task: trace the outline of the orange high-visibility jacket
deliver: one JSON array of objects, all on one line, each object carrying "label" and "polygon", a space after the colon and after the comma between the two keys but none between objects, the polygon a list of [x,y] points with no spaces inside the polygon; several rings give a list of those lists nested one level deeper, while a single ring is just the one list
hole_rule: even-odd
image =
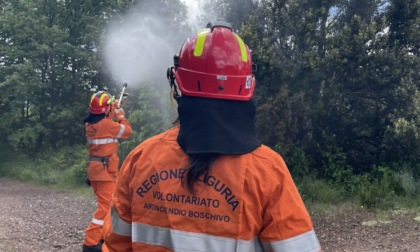
[{"label": "orange high-visibility jacket", "polygon": [[118,173],[118,169],[119,159],[117,154],[118,148],[118,143],[120,139],[128,139],[131,135],[132,131],[130,122],[125,117],[123,111],[116,115],[117,122],[113,120],[115,113],[115,105],[108,116],[96,123],[91,124],[86,122],[85,127],[89,156],[92,157],[103,157],[108,159],[108,163],[106,167],[101,161],[89,161],[88,166],[88,176],[91,181],[115,181]]},{"label": "orange high-visibility jacket", "polygon": [[105,241],[110,251],[262,251],[321,251],[320,245],[312,225],[311,220],[283,159],[274,151],[263,145],[250,153],[241,155],[222,155],[213,163],[209,175],[202,179],[196,194],[191,194],[181,183],[180,178],[185,175],[188,158],[176,141],[180,127],[176,127],[143,142],[132,151],[124,162],[114,191],[111,210],[105,221],[104,227]]}]

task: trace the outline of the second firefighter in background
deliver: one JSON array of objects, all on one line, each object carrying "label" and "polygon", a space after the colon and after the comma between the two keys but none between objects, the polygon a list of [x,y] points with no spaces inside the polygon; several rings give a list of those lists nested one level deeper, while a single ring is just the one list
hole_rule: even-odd
[{"label": "second firefighter in background", "polygon": [[122,139],[128,139],[132,133],[130,122],[126,118],[123,108],[118,108],[118,102],[107,91],[100,91],[92,95],[89,106],[89,114],[84,121],[89,155],[87,168],[88,178],[97,200],[97,208],[91,221],[85,232],[85,237],[83,243],[83,252],[96,252],[107,251],[105,246],[103,246],[103,225],[105,217],[109,210],[111,202],[111,198],[119,171],[118,167],[119,163],[119,158],[117,154],[119,141]]}]

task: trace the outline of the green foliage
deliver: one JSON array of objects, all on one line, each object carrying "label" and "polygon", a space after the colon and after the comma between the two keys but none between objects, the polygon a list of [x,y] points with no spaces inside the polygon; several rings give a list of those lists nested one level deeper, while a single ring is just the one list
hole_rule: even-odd
[{"label": "green foliage", "polygon": [[330,204],[337,204],[346,200],[345,195],[342,188],[331,185],[328,181],[324,180],[319,180],[312,176],[306,176],[296,184],[297,186],[302,198],[306,202],[310,203],[323,204],[321,203]]},{"label": "green foliage", "polygon": [[87,177],[87,171],[86,166],[88,153],[85,145],[79,145],[73,147],[61,148],[58,152],[51,154],[51,152],[47,152],[48,154],[44,155],[42,160],[45,162],[44,164],[47,169],[51,169],[57,172],[57,183],[65,185],[79,185],[84,184]]},{"label": "green foliage", "polygon": [[[413,90],[411,96],[412,101],[417,105],[411,109],[414,110],[408,115],[404,115],[400,113],[391,116],[391,124],[386,128],[384,139],[385,150],[389,150],[389,154],[386,158],[386,161],[397,163],[411,163],[413,168],[412,172],[420,175],[420,172],[416,172],[416,165],[420,160],[420,128],[418,127],[420,120],[419,106],[420,94],[418,90]],[[410,91],[407,88],[405,92]]]},{"label": "green foliage", "polygon": [[329,150],[323,153],[324,162],[323,163],[323,177],[330,178],[340,183],[341,182],[343,177],[342,173],[346,173],[346,170],[348,170],[346,160],[346,154],[340,149],[329,148]]},{"label": "green foliage", "polygon": [[395,192],[394,190],[395,186],[393,183],[392,177],[393,173],[388,167],[374,167],[374,171],[375,173],[372,180],[370,184],[365,184],[361,186],[359,193],[360,204],[370,209],[374,208],[387,209],[394,208],[395,204],[393,200],[395,196]]},{"label": "green foliage", "polygon": [[70,148],[68,147],[53,151],[44,152],[35,156],[30,157],[24,154],[10,150],[9,155],[0,157],[4,165],[0,170],[0,176],[5,176],[14,178],[23,181],[29,181],[49,185],[64,187],[73,187],[82,185],[85,181],[87,177],[86,164],[87,151],[85,146],[77,146]]},{"label": "green foliage", "polygon": [[72,165],[71,164],[70,168],[65,170],[62,176],[68,178],[68,180],[63,181],[65,185],[70,186],[77,185],[75,186],[85,185],[86,181],[87,177],[88,179],[85,157],[83,160],[79,160]]},{"label": "green foliage", "polygon": [[131,87],[129,100],[124,106],[128,120],[130,121],[133,131],[132,136],[127,140],[122,141],[120,145],[120,158],[124,159],[126,155],[140,143],[150,137],[162,132],[171,127],[171,118],[173,114],[169,108],[170,104],[169,95],[169,88],[165,91],[158,90],[154,83],[149,82],[145,82],[137,87]]},{"label": "green foliage", "polygon": [[27,155],[26,155],[20,152],[13,151],[13,149],[6,145],[1,145],[0,160],[0,177],[7,176],[9,176],[13,174],[15,170],[19,169],[23,169],[27,167],[32,168],[33,166],[33,162],[29,161]]},{"label": "green foliage", "polygon": [[[284,155],[293,172],[296,162],[291,145],[305,152],[304,164],[308,162],[318,175],[344,187],[346,192],[353,193],[358,187],[354,185],[365,183],[366,178],[354,174],[370,174],[375,165],[390,165],[395,162],[409,162],[411,168],[415,169],[420,152],[418,128],[419,122],[418,74],[420,67],[415,35],[419,31],[414,24],[418,17],[419,1],[390,1],[385,5],[380,1],[329,1],[315,2],[286,0],[282,1],[261,1],[241,30],[244,41],[253,49],[253,61],[258,64],[256,100],[258,106],[257,131],[261,140]],[[299,104],[293,101],[294,97],[301,97]],[[394,32],[388,33],[388,28]]]},{"label": "green foliage", "polygon": [[103,14],[108,10],[109,3],[97,5],[90,1],[85,1],[81,4],[77,1],[68,2],[58,1],[14,1],[13,5],[8,3],[3,10],[3,22],[1,37],[0,49],[5,56],[1,58],[1,70],[4,77],[0,82],[1,100],[6,100],[3,106],[10,109],[12,113],[9,127],[3,140],[14,142],[14,147],[31,154],[37,153],[43,148],[72,145],[83,139],[83,132],[80,126],[84,112],[80,110],[82,100],[88,100],[87,84],[95,75],[95,51],[100,38],[100,27],[105,21]]},{"label": "green foliage", "polygon": [[418,0],[390,0],[390,5],[389,10],[387,14],[390,26],[390,44],[394,43],[398,48],[408,50],[418,55],[419,51],[420,39],[420,30],[418,26],[420,19],[420,4]]},{"label": "green foliage", "polygon": [[328,180],[336,187],[341,188],[346,195],[351,196],[355,195],[361,185],[369,181],[362,175],[355,175],[353,171],[346,161],[346,153],[339,149],[329,149],[329,151],[323,153],[323,168],[320,172],[320,176]]},{"label": "green foliage", "polygon": [[403,195],[413,196],[417,194],[417,193],[420,194],[420,181],[416,181],[412,175],[409,172],[403,171],[394,174],[394,180],[398,186],[400,186],[402,190],[403,191],[398,194]]},{"label": "green foliage", "polygon": [[[287,165],[290,171],[294,178],[300,179],[311,175],[310,170],[310,161],[303,150],[300,148],[292,146],[288,152],[284,154],[285,161],[286,159],[287,161]],[[277,146],[273,149],[275,150],[280,153],[281,153],[281,147]]]},{"label": "green foliage", "polygon": [[287,156],[290,154],[290,156],[296,155],[292,152],[298,151],[295,146],[299,145],[302,151],[310,141],[306,138],[308,117],[308,109],[305,104],[304,97],[301,93],[293,95],[291,95],[287,86],[283,86],[277,95],[266,100],[264,104],[259,106],[257,110],[256,123],[257,135],[263,143],[272,147],[281,154]]},{"label": "green foliage", "polygon": [[408,159],[407,161],[399,163],[395,163],[391,165],[391,168],[394,172],[399,173],[406,173],[416,181],[420,181],[420,164],[416,163],[408,162]]}]

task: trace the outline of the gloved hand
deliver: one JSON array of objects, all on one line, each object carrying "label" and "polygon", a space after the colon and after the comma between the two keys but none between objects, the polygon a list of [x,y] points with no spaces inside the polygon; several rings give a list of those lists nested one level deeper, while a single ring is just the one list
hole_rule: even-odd
[{"label": "gloved hand", "polygon": [[124,110],[122,109],[124,108],[119,107],[121,108],[117,108],[115,111],[115,112],[117,119],[122,118],[124,118],[125,114]]},{"label": "gloved hand", "polygon": [[115,110],[116,110],[118,102],[119,101],[115,100],[111,103],[110,107],[111,106],[110,112],[108,113],[107,117],[113,119],[116,114]]},{"label": "gloved hand", "polygon": [[125,102],[129,94],[127,93],[123,93],[122,98],[120,104],[121,107]]},{"label": "gloved hand", "polygon": [[118,100],[114,100],[112,103],[112,106],[114,110],[118,108]]}]

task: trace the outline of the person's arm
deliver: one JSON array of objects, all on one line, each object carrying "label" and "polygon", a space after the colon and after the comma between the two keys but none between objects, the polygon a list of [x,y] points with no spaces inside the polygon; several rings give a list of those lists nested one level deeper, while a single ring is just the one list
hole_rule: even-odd
[{"label": "person's arm", "polygon": [[321,247],[314,231],[310,217],[286,165],[282,158],[280,157],[274,161],[277,162],[271,167],[273,175],[268,182],[271,189],[267,192],[268,200],[264,211],[263,220],[263,228],[259,236],[260,241],[265,251],[300,252],[312,252],[321,251]]},{"label": "person's arm", "polygon": [[115,110],[117,122],[124,128],[120,130],[120,131],[117,138],[122,139],[127,139],[131,136],[132,132],[131,124],[130,123],[125,117],[125,113],[123,109],[121,108],[116,110]]},{"label": "person's arm", "polygon": [[[116,109],[116,101],[115,101],[112,106],[110,113],[109,113],[107,118],[110,119],[107,126],[106,127],[108,130],[111,137],[119,139],[127,139],[131,136],[132,132],[132,130],[130,122],[126,119],[124,110],[122,108]],[[116,121],[116,122],[112,120],[115,115]]]}]

